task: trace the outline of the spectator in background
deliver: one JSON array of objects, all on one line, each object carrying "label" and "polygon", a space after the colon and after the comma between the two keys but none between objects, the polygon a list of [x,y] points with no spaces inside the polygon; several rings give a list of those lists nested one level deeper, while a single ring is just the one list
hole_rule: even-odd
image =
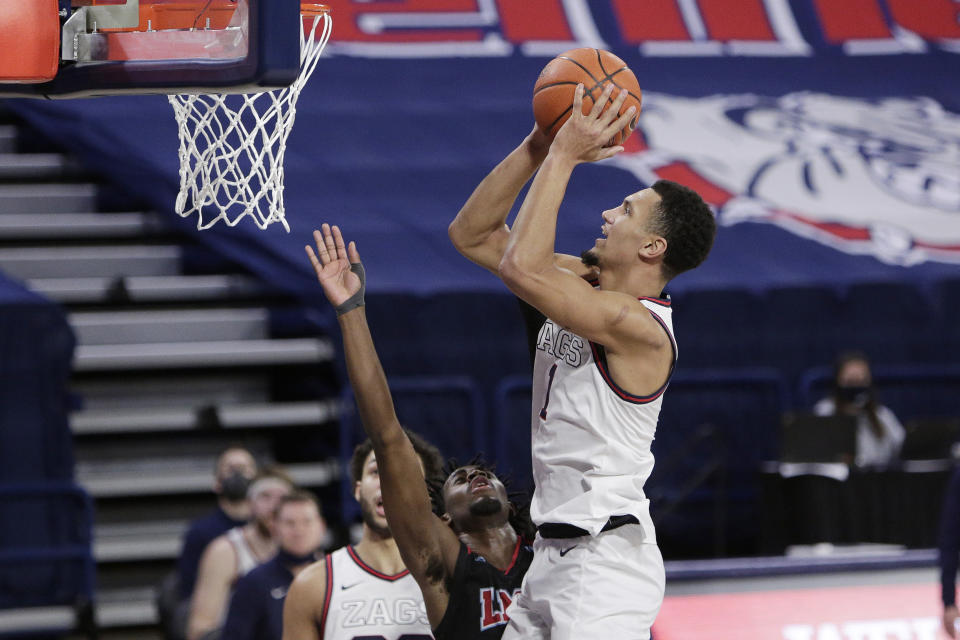
[{"label": "spectator in background", "polygon": [[178,563],[178,588],[181,599],[189,600],[192,595],[200,559],[208,544],[228,530],[245,524],[250,514],[249,506],[247,502],[247,489],[258,471],[253,455],[244,447],[230,447],[221,453],[216,462],[213,490],[217,497],[217,507],[210,513],[192,521],[184,538],[181,554]]},{"label": "spectator in background", "polygon": [[956,638],[956,624],[960,614],[956,605],[956,576],[958,568],[958,556],[960,556],[960,469],[956,469],[951,476],[945,495],[941,513],[939,539],[939,562],[941,577],[941,595],[943,606],[942,620],[944,631],[952,638]]},{"label": "spectator in background", "polygon": [[255,569],[237,581],[221,636],[230,640],[281,640],[283,631],[283,609],[286,593],[296,575],[316,560],[326,529],[319,503],[313,494],[305,491],[295,491],[281,499],[275,514],[274,535],[280,551],[273,559]]},{"label": "spectator in background", "polygon": [[232,528],[243,525],[249,517],[249,508],[246,498],[247,489],[257,470],[255,459],[249,450],[239,446],[232,446],[220,453],[214,466],[213,490],[217,497],[217,506],[212,512],[191,521],[184,537],[176,570],[164,579],[158,593],[157,607],[167,640],[185,640],[190,604],[201,556],[210,542]]},{"label": "spectator in background", "polygon": [[187,640],[213,640],[220,637],[219,632],[225,616],[231,592],[237,580],[276,554],[277,545],[273,538],[273,517],[280,500],[293,491],[293,483],[285,473],[275,468],[262,470],[251,483],[247,495],[250,512],[250,521],[245,525],[233,528],[210,543],[202,557],[191,602],[187,631]]},{"label": "spectator in background", "polygon": [[857,437],[855,463],[857,467],[884,467],[897,460],[905,435],[905,430],[893,412],[885,406],[878,404],[869,361],[864,353],[853,351],[840,353],[835,363],[833,388],[830,396],[819,401],[813,408],[816,415],[851,415],[857,418]]}]

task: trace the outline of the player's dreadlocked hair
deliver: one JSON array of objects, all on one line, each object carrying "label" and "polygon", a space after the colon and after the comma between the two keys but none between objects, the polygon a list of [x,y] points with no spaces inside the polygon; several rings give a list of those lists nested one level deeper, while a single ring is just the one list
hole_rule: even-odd
[{"label": "player's dreadlocked hair", "polygon": [[448,459],[443,468],[443,473],[428,480],[428,488],[434,513],[438,516],[442,516],[446,511],[443,493],[443,487],[447,478],[460,467],[467,466],[473,466],[497,476],[506,489],[508,498],[513,508],[509,517],[509,523],[520,537],[528,542],[532,542],[536,534],[536,528],[529,515],[529,497],[523,491],[511,491],[511,478],[507,476],[502,476],[496,473],[495,465],[487,462],[482,454],[478,454],[465,464],[461,464],[454,458]]},{"label": "player's dreadlocked hair", "polygon": [[696,192],[687,187],[668,180],[660,180],[651,186],[661,199],[653,214],[651,221],[654,232],[663,236],[668,243],[663,263],[664,274],[669,280],[683,272],[699,266],[706,258],[712,246],[716,233],[716,221],[709,207]]}]

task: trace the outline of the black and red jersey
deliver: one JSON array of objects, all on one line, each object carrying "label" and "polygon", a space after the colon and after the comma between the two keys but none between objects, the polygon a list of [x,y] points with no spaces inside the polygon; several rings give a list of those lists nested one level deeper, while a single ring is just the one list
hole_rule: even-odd
[{"label": "black and red jersey", "polygon": [[505,612],[520,590],[523,578],[527,571],[533,558],[533,548],[526,542],[518,538],[511,563],[505,570],[499,570],[462,542],[454,573],[447,585],[450,598],[444,617],[434,631],[435,640],[493,640],[501,637],[509,620]]}]

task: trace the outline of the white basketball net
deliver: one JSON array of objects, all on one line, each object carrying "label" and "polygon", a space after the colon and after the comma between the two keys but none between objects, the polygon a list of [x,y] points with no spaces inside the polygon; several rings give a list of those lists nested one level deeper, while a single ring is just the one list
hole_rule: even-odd
[{"label": "white basketball net", "polygon": [[283,165],[287,139],[295,121],[296,103],[302,89],[313,72],[331,32],[332,22],[327,11],[303,17],[312,22],[308,30],[304,26],[305,19],[300,20],[301,67],[299,76],[288,88],[251,94],[227,95],[221,94],[169,95],[168,99],[174,110],[179,130],[180,190],[174,207],[183,218],[198,212],[198,229],[208,229],[221,219],[231,228],[249,214],[261,230],[278,221],[289,232],[290,228],[285,218],[283,197],[284,179]]}]

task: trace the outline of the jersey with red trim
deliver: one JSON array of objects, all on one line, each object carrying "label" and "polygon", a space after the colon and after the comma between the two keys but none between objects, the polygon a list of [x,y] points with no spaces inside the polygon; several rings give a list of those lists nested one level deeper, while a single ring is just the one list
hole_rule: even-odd
[{"label": "jersey with red trim", "polygon": [[432,640],[431,631],[420,589],[408,570],[392,576],[383,574],[366,565],[351,546],[346,546],[326,556],[327,581],[323,615],[318,625],[320,640],[352,640],[359,637],[368,640]]},{"label": "jersey with red trim", "polygon": [[435,640],[493,640],[501,637],[509,620],[506,610],[520,591],[523,578],[533,558],[532,546],[518,539],[510,565],[502,571],[488,563],[484,558],[461,543],[454,574],[448,584],[449,602],[442,620],[434,631]]},{"label": "jersey with red trim", "polygon": [[[612,515],[634,515],[639,521],[649,542],[655,542],[655,533],[643,487],[653,468],[654,460],[651,449],[663,398],[670,376],[659,390],[644,398],[624,391],[610,375],[603,346],[590,341],[546,319],[537,337],[532,392],[532,450],[535,490],[531,506],[531,516],[537,525],[549,522],[575,525],[596,535]],[[640,298],[641,302],[669,336],[676,362],[677,349],[672,326],[670,299]]]}]

